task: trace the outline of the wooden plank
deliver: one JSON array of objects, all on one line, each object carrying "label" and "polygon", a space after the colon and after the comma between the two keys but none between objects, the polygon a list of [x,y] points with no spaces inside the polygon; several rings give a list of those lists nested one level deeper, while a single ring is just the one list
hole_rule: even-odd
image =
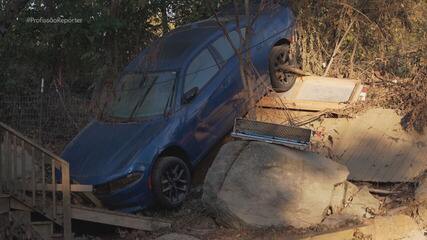
[{"label": "wooden plank", "polygon": [[60,157],[36,143],[32,140],[26,137],[22,134],[12,128],[1,122],[0,123],[0,128],[1,128],[5,129],[9,136],[11,134],[23,140],[29,144],[33,146],[48,156],[55,159],[57,161],[61,163],[67,163],[66,161],[60,158]]},{"label": "wooden plank", "polygon": [[17,139],[15,135],[12,135],[11,141],[12,140],[11,144],[12,149],[11,160],[10,159],[11,165],[11,180],[10,178],[12,185],[11,183],[11,188],[9,191],[15,195],[17,183],[16,181],[17,177],[16,178],[17,172],[16,173],[17,157],[17,150],[16,139]]},{"label": "wooden plank", "polygon": [[8,195],[0,195],[0,214],[8,213],[10,210],[10,200]]},{"label": "wooden plank", "polygon": [[3,141],[0,141],[0,190],[1,192],[3,188],[4,168],[5,163],[4,150],[5,150],[4,147],[5,146],[3,134],[4,134],[4,131],[0,131],[0,139],[3,139]]},{"label": "wooden plank", "polygon": [[26,185],[25,176],[26,178],[25,170],[26,172],[25,165],[26,165],[25,143],[22,139],[21,142],[21,152],[20,156],[21,168],[21,176],[20,174],[22,187],[21,195],[23,199],[25,195],[25,189],[24,191]]},{"label": "wooden plank", "polygon": [[[302,100],[292,100],[284,98],[280,98],[280,102],[281,101],[285,104],[286,108],[294,110],[320,111],[327,109],[342,109],[348,106],[349,105],[345,103],[323,102],[318,102]],[[264,97],[259,101],[258,106],[263,107],[283,109],[283,108],[282,104],[278,104],[278,100],[274,98],[279,98],[277,97],[267,96],[265,97]]]},{"label": "wooden plank", "polygon": [[75,219],[105,224],[115,226],[128,228],[147,231],[155,231],[164,228],[170,228],[172,224],[168,221],[153,218],[137,216],[137,215],[123,213],[101,209],[90,208],[78,206],[72,206],[72,218]]},{"label": "wooden plank", "polygon": [[96,207],[101,208],[103,207],[103,205],[99,199],[91,192],[93,191],[89,192],[90,191],[85,192],[81,191],[84,196],[85,197],[91,201]]},{"label": "wooden plank", "polygon": [[368,224],[345,229],[339,230],[335,232],[325,233],[319,235],[302,238],[299,240],[342,240],[365,239],[403,239],[420,240],[425,239],[422,232],[419,228],[415,221],[408,216],[401,214],[385,217],[379,217],[375,219]]},{"label": "wooden plank", "polygon": [[[45,191],[50,192],[54,191],[58,192],[62,192],[63,190],[63,185],[61,184],[50,184],[52,183],[44,184],[39,183],[34,186],[34,188],[37,192],[38,191],[45,189]],[[70,191],[73,192],[93,192],[93,185],[85,185],[75,184],[71,184],[70,187]],[[28,187],[24,190],[29,191],[33,190],[32,189],[32,187]],[[22,190],[21,188],[18,189]]]},{"label": "wooden plank", "polygon": [[54,159],[51,159],[51,169],[52,175],[51,173],[52,180],[51,184],[52,190],[51,195],[52,193],[52,198],[53,204],[52,209],[53,207],[53,217],[56,218],[56,212],[57,208],[56,203],[56,193],[57,189],[56,178],[56,167]]},{"label": "wooden plank", "polygon": [[[40,211],[40,209],[33,206],[26,201],[24,201],[13,196],[10,196],[10,203],[11,209],[14,209],[26,211],[32,211],[37,212],[44,216],[48,219],[52,221],[61,226],[63,225],[62,219],[55,219],[49,214],[49,209],[45,212]],[[62,213],[58,211],[60,215]]]},{"label": "wooden plank", "polygon": [[11,173],[10,164],[11,161],[10,156],[11,150],[10,139],[10,135],[8,131],[6,131],[5,134],[5,144],[6,142],[5,150],[6,172],[5,180],[6,184],[6,188],[9,192],[10,184]]},{"label": "wooden plank", "polygon": [[10,208],[12,209],[26,211],[33,211],[33,209],[29,206],[23,202],[15,200],[17,199],[13,197],[11,197],[10,200]]},{"label": "wooden plank", "polygon": [[46,175],[45,158],[45,154],[43,153],[41,153],[41,168],[42,174],[41,172],[42,182],[42,209],[45,209],[46,207]]},{"label": "wooden plank", "polygon": [[32,201],[32,205],[35,206],[36,202],[36,180],[35,176],[36,172],[35,153],[35,147],[33,146],[31,146],[31,182]]},{"label": "wooden plank", "polygon": [[71,194],[70,179],[69,166],[67,162],[61,164],[61,171],[63,190],[63,200],[62,204],[63,210],[63,224],[64,240],[71,240],[72,238],[71,211]]}]

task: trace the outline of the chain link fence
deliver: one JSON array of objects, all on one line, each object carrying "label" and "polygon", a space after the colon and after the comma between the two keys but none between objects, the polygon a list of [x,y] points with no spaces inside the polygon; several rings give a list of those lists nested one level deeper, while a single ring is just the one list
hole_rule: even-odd
[{"label": "chain link fence", "polygon": [[88,99],[70,94],[64,94],[53,91],[42,94],[38,92],[24,95],[10,94],[0,94],[0,121],[16,129],[20,132],[56,153],[60,154],[67,143],[72,140],[75,135],[88,123],[93,115],[91,108],[90,100]]}]

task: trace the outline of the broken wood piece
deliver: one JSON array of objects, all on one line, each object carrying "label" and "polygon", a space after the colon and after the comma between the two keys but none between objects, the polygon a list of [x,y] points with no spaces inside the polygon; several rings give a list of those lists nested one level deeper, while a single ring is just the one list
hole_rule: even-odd
[{"label": "broken wood piece", "polygon": [[312,76],[313,74],[306,72],[305,72],[302,70],[295,67],[289,66],[291,65],[284,64],[282,65],[280,65],[279,68],[281,68],[281,69],[290,73],[292,73],[303,76]]},{"label": "broken wood piece", "polygon": [[388,195],[392,194],[396,194],[400,193],[399,191],[395,191],[385,190],[381,189],[369,188],[369,192],[371,193],[378,194]]},{"label": "broken wood piece", "polygon": [[419,228],[415,221],[407,215],[400,214],[398,215],[383,217],[379,217],[375,219],[369,224],[350,228],[351,229],[343,229],[335,232],[322,234],[303,238],[300,240],[342,240],[365,239],[390,239],[413,240],[420,240],[425,239],[423,232]]}]

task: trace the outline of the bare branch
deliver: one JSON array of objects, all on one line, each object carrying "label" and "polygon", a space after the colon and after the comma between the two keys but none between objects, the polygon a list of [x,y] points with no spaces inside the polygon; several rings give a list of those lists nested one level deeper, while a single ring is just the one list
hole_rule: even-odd
[{"label": "bare branch", "polygon": [[353,17],[349,25],[338,43],[337,43],[330,60],[324,73],[323,76],[326,76],[328,73],[335,57],[339,51],[340,48],[345,39],[345,38],[351,29],[355,21],[355,18]]}]

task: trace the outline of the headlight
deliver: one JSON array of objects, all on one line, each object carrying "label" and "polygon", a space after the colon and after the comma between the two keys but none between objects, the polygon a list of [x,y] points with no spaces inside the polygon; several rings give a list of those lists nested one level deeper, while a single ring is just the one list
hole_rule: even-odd
[{"label": "headlight", "polygon": [[121,189],[135,182],[140,179],[143,175],[143,173],[141,172],[136,172],[128,174],[124,177],[117,179],[107,183],[95,186],[95,192],[99,194],[104,194],[116,191],[117,190]]}]

